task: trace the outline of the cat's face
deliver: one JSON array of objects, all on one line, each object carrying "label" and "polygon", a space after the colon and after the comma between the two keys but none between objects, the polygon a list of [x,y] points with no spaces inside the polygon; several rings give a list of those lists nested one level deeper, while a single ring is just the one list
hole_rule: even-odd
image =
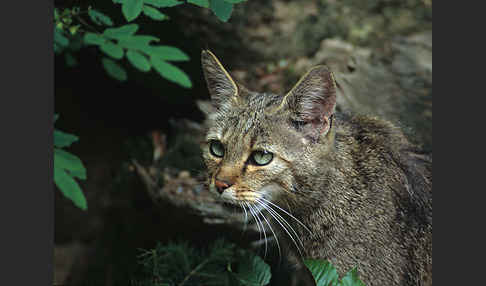
[{"label": "cat's face", "polygon": [[291,172],[292,162],[297,159],[296,152],[304,149],[303,137],[289,125],[290,123],[284,115],[279,113],[273,114],[271,112],[277,102],[271,103],[277,96],[262,94],[248,94],[247,100],[238,104],[236,103],[228,110],[214,114],[212,119],[211,126],[206,137],[206,143],[203,149],[203,156],[208,169],[210,190],[219,195],[223,200],[234,203],[245,202],[253,203],[258,199],[274,196],[277,189],[292,190],[292,176]]},{"label": "cat's face", "polygon": [[260,205],[269,201],[276,201],[280,195],[294,192],[296,168],[302,168],[302,164],[312,160],[312,146],[320,141],[329,131],[330,121],[335,105],[335,88],[332,74],[324,67],[315,68],[305,75],[287,95],[279,95],[251,92],[233,81],[213,54],[208,51],[203,51],[202,56],[203,69],[215,110],[210,116],[210,125],[203,148],[203,157],[208,170],[208,180],[210,191],[226,202],[243,205]]}]

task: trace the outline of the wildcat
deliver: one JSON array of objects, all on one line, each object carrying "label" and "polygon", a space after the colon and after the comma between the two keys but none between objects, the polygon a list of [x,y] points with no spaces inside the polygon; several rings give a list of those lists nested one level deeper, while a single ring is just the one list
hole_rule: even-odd
[{"label": "wildcat", "polygon": [[[361,280],[367,285],[432,285],[432,161],[407,140],[401,131],[391,123],[377,118],[336,112],[336,84],[333,74],[324,66],[317,66],[308,71],[287,94],[282,95],[254,92],[235,82],[211,51],[204,50],[201,57],[203,71],[215,111],[209,115],[209,127],[203,149],[203,158],[207,167],[209,189],[225,202],[241,207],[246,216],[252,217],[260,230],[264,232],[265,242],[273,243],[298,273],[305,273],[302,258],[326,259],[335,265],[340,275],[356,266]],[[309,279],[300,274],[293,277],[293,285],[304,285]]]}]

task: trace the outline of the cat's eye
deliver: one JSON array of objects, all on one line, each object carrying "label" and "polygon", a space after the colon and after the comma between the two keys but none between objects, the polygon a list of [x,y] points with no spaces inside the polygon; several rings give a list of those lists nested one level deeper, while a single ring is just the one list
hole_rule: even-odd
[{"label": "cat's eye", "polygon": [[251,156],[251,162],[256,165],[261,166],[269,164],[272,160],[273,158],[273,154],[267,151],[263,150],[258,150],[260,151],[254,151]]},{"label": "cat's eye", "polygon": [[222,143],[220,141],[212,140],[210,143],[209,147],[210,151],[211,154],[216,157],[220,157],[220,158],[224,156],[224,147]]}]

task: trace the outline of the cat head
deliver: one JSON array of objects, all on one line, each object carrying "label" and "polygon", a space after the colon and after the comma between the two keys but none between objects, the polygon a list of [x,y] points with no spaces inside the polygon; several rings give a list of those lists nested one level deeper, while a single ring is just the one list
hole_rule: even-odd
[{"label": "cat head", "polygon": [[210,190],[227,202],[246,205],[278,200],[282,195],[295,193],[296,189],[296,175],[307,169],[312,169],[316,163],[314,159],[317,149],[321,153],[332,145],[332,118],[336,103],[336,86],[332,73],[324,66],[317,66],[308,71],[287,94],[281,95],[253,92],[233,80],[217,58],[209,51],[203,51],[201,56],[203,70],[213,105],[213,113],[209,115],[210,125],[203,148],[203,157],[208,170],[208,181]]}]

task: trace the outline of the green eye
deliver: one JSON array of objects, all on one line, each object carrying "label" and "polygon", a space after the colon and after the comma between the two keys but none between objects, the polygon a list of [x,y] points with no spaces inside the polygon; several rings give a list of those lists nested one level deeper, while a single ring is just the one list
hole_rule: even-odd
[{"label": "green eye", "polygon": [[251,158],[252,163],[256,165],[261,166],[269,164],[272,160],[273,158],[273,154],[267,151],[263,150],[261,151],[256,151],[252,153]]},{"label": "green eye", "polygon": [[222,143],[218,141],[214,140],[210,142],[210,147],[209,145],[210,152],[213,156],[217,157],[221,157],[220,158],[224,156],[224,147]]}]

